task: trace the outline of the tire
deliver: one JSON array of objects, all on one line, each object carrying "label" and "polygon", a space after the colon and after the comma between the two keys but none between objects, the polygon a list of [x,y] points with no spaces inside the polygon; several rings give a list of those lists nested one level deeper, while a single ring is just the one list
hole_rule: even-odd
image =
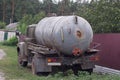
[{"label": "tire", "polygon": [[84,70],[86,71],[91,75],[93,73],[93,69],[86,69],[88,70]]},{"label": "tire", "polygon": [[78,72],[81,71],[86,71],[87,72],[91,75],[93,72],[93,68],[87,69],[85,69],[85,70],[81,68],[81,65],[74,65],[72,68],[72,69],[74,73],[74,75],[78,75]]},{"label": "tire", "polygon": [[27,67],[28,62],[23,60],[23,58],[19,52],[18,54],[18,64],[23,67]]},{"label": "tire", "polygon": [[37,75],[40,76],[47,76],[51,73],[49,72],[38,72]]},{"label": "tire", "polygon": [[25,67],[27,67],[28,62],[26,61],[22,61],[20,64],[19,62],[20,66]]},{"label": "tire", "polygon": [[78,76],[78,73],[81,69],[81,65],[77,64],[75,66],[74,64],[72,68],[74,75]]}]

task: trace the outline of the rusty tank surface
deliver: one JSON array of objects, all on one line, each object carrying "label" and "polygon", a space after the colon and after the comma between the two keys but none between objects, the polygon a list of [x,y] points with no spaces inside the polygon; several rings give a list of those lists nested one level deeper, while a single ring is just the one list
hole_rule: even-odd
[{"label": "rusty tank surface", "polygon": [[61,53],[65,55],[71,55],[75,52],[73,51],[78,51],[75,53],[81,54],[88,50],[89,46],[92,41],[93,37],[93,32],[91,27],[89,23],[84,18],[77,16],[60,16],[58,17],[47,17],[41,20],[36,27],[35,32],[35,36],[36,40],[40,45],[44,45],[50,48],[54,48],[60,52]]}]

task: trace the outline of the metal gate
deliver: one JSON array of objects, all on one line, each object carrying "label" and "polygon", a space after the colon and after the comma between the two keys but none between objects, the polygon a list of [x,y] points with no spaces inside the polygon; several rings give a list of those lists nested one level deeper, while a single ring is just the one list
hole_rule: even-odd
[{"label": "metal gate", "polygon": [[100,50],[98,54],[99,54],[100,59],[97,64],[101,66],[102,66],[115,69],[120,70],[120,34],[118,33],[110,33],[108,34],[95,34],[94,37],[93,42],[96,42],[102,44],[96,49],[99,49]]}]

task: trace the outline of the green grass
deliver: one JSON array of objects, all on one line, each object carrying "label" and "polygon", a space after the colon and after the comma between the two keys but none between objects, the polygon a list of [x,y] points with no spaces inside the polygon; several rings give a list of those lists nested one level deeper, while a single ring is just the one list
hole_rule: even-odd
[{"label": "green grass", "polygon": [[69,73],[68,76],[63,76],[63,74],[62,73],[58,73],[54,75],[50,75],[46,77],[42,76],[40,76],[32,75],[32,74],[31,70],[27,68],[23,68],[19,66],[18,65],[17,60],[17,56],[16,47],[13,47],[0,45],[0,48],[4,50],[7,54],[7,56],[2,60],[0,60],[0,70],[5,73],[6,80],[120,80],[120,76],[114,75],[107,75],[109,74],[102,75],[94,73],[91,75],[88,74],[84,72],[80,72],[79,75],[79,76],[72,75],[74,74],[69,72],[71,71],[67,72]]}]

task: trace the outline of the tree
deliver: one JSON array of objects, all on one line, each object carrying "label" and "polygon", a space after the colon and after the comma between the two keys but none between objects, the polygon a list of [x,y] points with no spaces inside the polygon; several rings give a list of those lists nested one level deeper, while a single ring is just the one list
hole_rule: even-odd
[{"label": "tree", "polygon": [[27,14],[35,15],[36,14],[40,12],[41,11],[39,5],[40,7],[40,3],[39,0],[0,0],[0,13],[1,17],[0,15],[0,21],[6,22],[8,25],[10,21],[15,22],[20,21],[18,20],[22,19],[23,16]]},{"label": "tree", "polygon": [[69,15],[75,13],[77,9],[77,2],[75,2],[72,0],[62,0],[58,2],[58,14],[61,15]]},{"label": "tree", "polygon": [[116,32],[120,32],[120,26],[119,28],[120,24],[120,14],[119,16],[120,10],[120,1],[108,0],[92,0],[91,3],[86,3],[79,5],[80,7],[78,9],[78,15],[82,16],[83,17],[89,21],[92,26],[93,29],[95,33],[105,33]]},{"label": "tree", "polygon": [[26,28],[27,30],[28,25],[35,24],[36,23],[37,24],[41,19],[45,17],[45,13],[43,12],[41,12],[33,16],[29,14],[28,16],[28,14],[23,17],[19,22],[18,29],[22,34],[25,34],[26,32]]},{"label": "tree", "polygon": [[12,0],[12,6],[11,17],[11,22],[13,22],[14,18],[14,16],[15,4],[14,0]]},{"label": "tree", "polygon": [[6,11],[5,13],[6,9],[6,2],[7,1],[3,0],[2,4],[3,3],[2,7],[3,5],[3,23],[5,21],[5,17]]},{"label": "tree", "polygon": [[0,29],[5,29],[6,23],[4,22],[0,22]]},{"label": "tree", "polygon": [[57,7],[58,9],[57,2],[56,4],[54,0],[54,3],[53,0],[43,0],[43,4],[41,1],[40,9],[45,12],[46,15],[50,13],[57,13],[58,11]]}]

